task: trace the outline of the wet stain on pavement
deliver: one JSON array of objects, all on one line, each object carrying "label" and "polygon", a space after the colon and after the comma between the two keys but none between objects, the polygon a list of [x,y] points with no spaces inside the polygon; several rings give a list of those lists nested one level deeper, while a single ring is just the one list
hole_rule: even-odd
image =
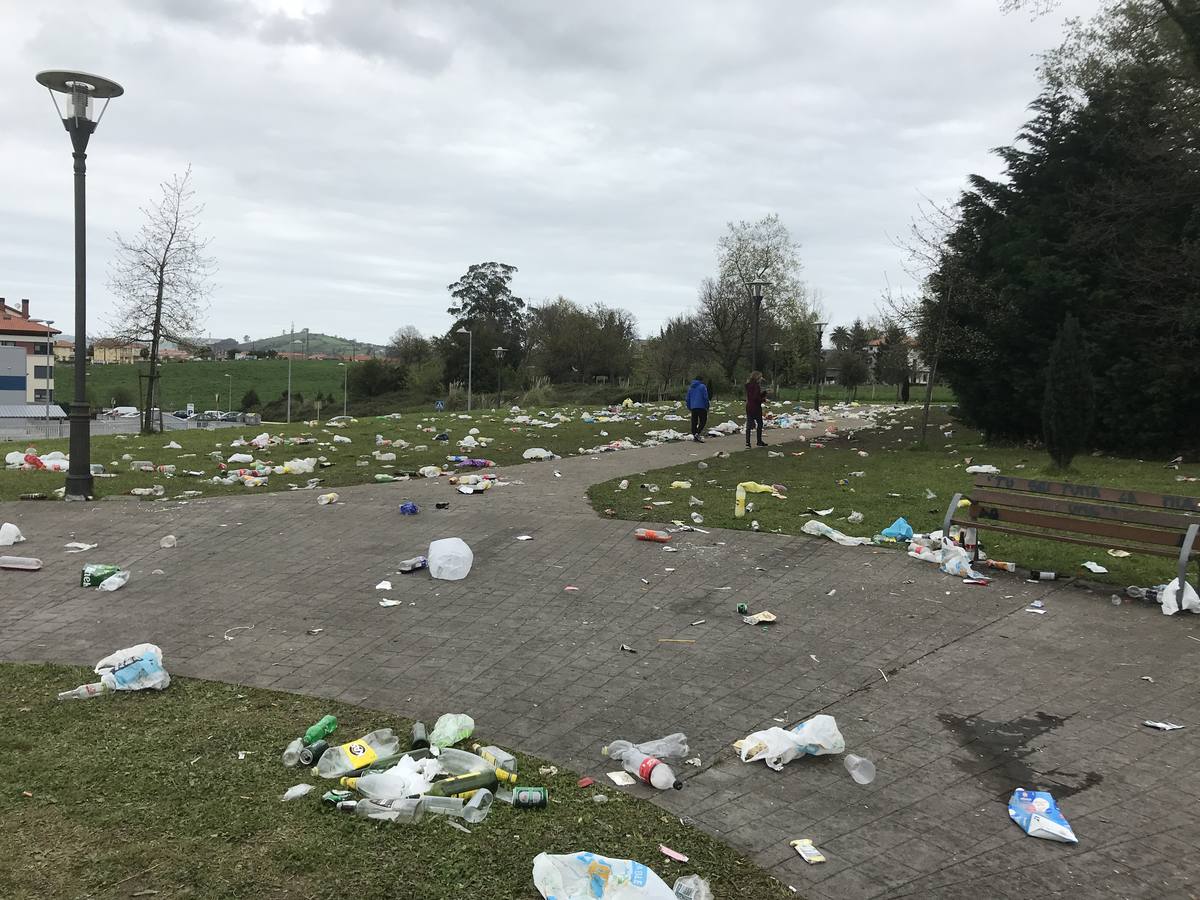
[{"label": "wet stain on pavement", "polygon": [[1024,717],[1005,722],[994,722],[974,716],[958,716],[947,713],[938,714],[939,721],[960,740],[966,759],[955,759],[956,765],[966,773],[974,775],[984,785],[995,790],[998,799],[1006,801],[1014,789],[1020,787],[1050,791],[1058,801],[1100,784],[1104,777],[1096,772],[1070,772],[1057,769],[1044,771],[1036,767],[1038,747],[1031,745],[1064,724],[1069,719],[1039,711],[1032,717]]}]

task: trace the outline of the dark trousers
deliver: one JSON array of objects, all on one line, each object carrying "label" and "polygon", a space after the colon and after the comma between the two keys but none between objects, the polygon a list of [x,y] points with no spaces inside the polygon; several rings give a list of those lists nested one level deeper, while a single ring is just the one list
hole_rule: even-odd
[{"label": "dark trousers", "polygon": [[757,442],[762,444],[763,430],[764,425],[762,411],[755,413],[747,412],[746,439],[747,446],[750,446],[751,432],[753,428],[757,427]]},{"label": "dark trousers", "polygon": [[708,410],[704,408],[691,409],[691,434],[694,436],[700,435],[705,429],[708,416]]}]

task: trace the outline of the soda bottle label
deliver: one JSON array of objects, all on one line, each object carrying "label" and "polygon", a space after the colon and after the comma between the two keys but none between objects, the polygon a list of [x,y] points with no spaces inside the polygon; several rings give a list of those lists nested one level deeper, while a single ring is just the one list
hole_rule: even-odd
[{"label": "soda bottle label", "polygon": [[638,778],[645,783],[649,783],[652,770],[661,763],[659,759],[648,756],[640,763],[638,771]]},{"label": "soda bottle label", "polygon": [[367,766],[376,761],[378,754],[368,745],[361,741],[353,741],[343,745],[339,748],[356,769]]}]

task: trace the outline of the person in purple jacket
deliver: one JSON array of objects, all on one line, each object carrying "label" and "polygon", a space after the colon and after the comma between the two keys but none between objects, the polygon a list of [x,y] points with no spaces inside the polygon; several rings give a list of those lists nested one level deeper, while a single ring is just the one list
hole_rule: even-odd
[{"label": "person in purple jacket", "polygon": [[689,386],[686,398],[686,404],[691,413],[691,432],[694,442],[704,442],[702,434],[706,426],[710,401],[708,389],[701,376],[697,374]]},{"label": "person in purple jacket", "polygon": [[757,434],[757,446],[763,447],[768,445],[762,439],[764,425],[763,420],[763,403],[767,398],[767,392],[762,385],[762,373],[754,370],[745,386],[746,390],[746,447],[750,447],[751,432],[756,426]]}]

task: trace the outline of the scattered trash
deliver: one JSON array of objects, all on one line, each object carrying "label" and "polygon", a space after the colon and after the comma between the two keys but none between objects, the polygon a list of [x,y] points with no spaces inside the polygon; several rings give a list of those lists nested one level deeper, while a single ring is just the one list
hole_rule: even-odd
[{"label": "scattered trash", "polygon": [[434,541],[430,544],[427,554],[430,574],[434,579],[449,580],[460,580],[466,577],[472,566],[474,557],[470,547],[459,538],[448,538]]},{"label": "scattered trash", "polygon": [[569,592],[575,592],[579,591],[579,587],[572,585],[568,585],[564,587],[564,591]]},{"label": "scattered trash", "polygon": [[429,741],[431,745],[441,748],[449,747],[467,738],[473,733],[475,725],[474,721],[470,716],[463,714],[448,714],[440,716],[433,729],[429,734]]},{"label": "scattered trash", "polygon": [[130,580],[131,574],[128,570],[118,570],[118,571],[103,579],[97,587],[98,590],[109,592],[116,591],[125,585]]},{"label": "scattered trash", "polygon": [[912,528],[904,517],[900,517],[895,520],[893,524],[884,529],[881,533],[884,537],[898,541],[902,540],[907,541],[911,539],[914,533]]},{"label": "scattered trash", "polygon": [[783,499],[783,495],[772,486],[750,481],[737,484],[735,491],[735,518],[744,518],[746,511],[746,499],[747,493],[769,493],[778,498]]},{"label": "scattered trash", "polygon": [[826,862],[826,858],[815,846],[811,839],[801,839],[791,841],[790,844],[807,864],[817,864]]},{"label": "scattered trash", "polygon": [[75,689],[57,694],[59,700],[86,699],[107,691],[165,690],[170,684],[170,676],[163,667],[161,649],[156,645],[144,643],[117,651],[103,658],[95,665],[94,670],[101,677],[98,682],[80,685]]},{"label": "scattered trash", "polygon": [[539,774],[545,777],[552,777],[557,775],[559,770],[556,766],[543,766],[539,768]]},{"label": "scattered trash", "polygon": [[810,519],[800,528],[803,533],[813,536],[823,536],[843,546],[858,546],[872,544],[871,539],[863,537],[851,537],[831,527],[825,523],[815,519]]},{"label": "scattered trash", "polygon": [[314,789],[314,785],[303,783],[290,787],[281,797],[281,802],[285,802],[293,800],[306,795]]},{"label": "scattered trash", "polygon": [[672,849],[664,844],[659,844],[659,851],[669,858],[678,862],[688,862],[690,857]]},{"label": "scattered trash", "polygon": [[1126,558],[1131,556],[1132,554],[1128,551],[1116,549],[1110,549],[1106,551],[1108,555],[1115,558]]},{"label": "scattered trash", "polygon": [[399,740],[391,728],[383,728],[371,732],[357,739],[329,749],[321,757],[317,766],[317,773],[320,777],[329,778],[343,776],[374,763],[378,759],[395,755],[399,750]]},{"label": "scattered trash", "polygon": [[1142,723],[1145,726],[1164,731],[1169,731],[1178,730],[1184,728],[1185,726],[1169,722],[1164,722],[1147,720]]},{"label": "scattered trash", "polygon": [[533,540],[533,537],[529,535],[518,535],[516,538],[517,541],[529,541]]},{"label": "scattered trash", "polygon": [[378,605],[385,608],[397,606],[401,606],[403,602],[392,599],[384,599],[379,601]]},{"label": "scattered trash", "polygon": [[35,571],[40,570],[43,566],[42,560],[36,558],[7,556],[0,556],[0,569],[18,570],[27,571]]},{"label": "scattered trash", "polygon": [[759,624],[772,623],[777,621],[777,617],[771,612],[765,610],[761,612],[743,617],[743,623],[751,625],[755,625]]},{"label": "scattered trash", "polygon": [[664,532],[651,529],[639,528],[635,530],[634,535],[637,540],[664,543],[671,541],[671,536]]},{"label": "scattered trash", "polygon": [[1155,679],[1151,676],[1145,675],[1146,676],[1141,676],[1141,680],[1146,681],[1152,684],[1156,683]]},{"label": "scattered trash", "polygon": [[159,546],[163,549],[169,549],[177,546],[177,540],[176,536],[172,534],[169,534],[160,539]]},{"label": "scattered trash", "polygon": [[696,626],[701,625],[706,623],[706,619],[701,619],[690,622],[690,626]]},{"label": "scattered trash", "polygon": [[607,772],[607,777],[619,786],[629,786],[636,783],[635,779],[630,775],[623,771]]},{"label": "scattered trash", "polygon": [[876,778],[876,767],[871,760],[852,754],[846,754],[843,760],[844,766],[855,782],[860,785],[870,784]]},{"label": "scattered trash", "polygon": [[319,505],[326,505],[335,504],[340,500],[339,495],[335,492],[331,492],[319,496],[317,500]]},{"label": "scattered trash", "polygon": [[1096,574],[1105,574],[1109,571],[1105,567],[1093,561],[1085,561],[1082,565],[1082,567]]},{"label": "scattered trash", "polygon": [[225,641],[231,642],[235,640],[231,635],[231,632],[239,630],[253,630],[255,626],[253,625],[246,626],[236,626],[226,629],[222,636]]},{"label": "scattered trash", "polygon": [[851,524],[861,524],[864,520],[864,516],[861,512],[853,511],[847,516],[847,521]]},{"label": "scattered trash", "polygon": [[576,785],[580,788],[586,788],[591,786],[595,784],[595,780],[589,776],[585,776],[580,778]]},{"label": "scattered trash", "polygon": [[558,855],[543,853],[538,853],[533,862],[533,881],[541,896],[547,900],[583,900],[587,898],[601,898],[610,900],[675,900],[675,894],[655,872],[639,862],[630,860],[604,857],[590,852]]},{"label": "scattered trash", "polygon": [[626,644],[621,644],[619,649],[624,652],[633,653],[637,653],[638,651],[630,645]]},{"label": "scattered trash", "polygon": [[701,876],[695,874],[684,876],[677,879],[673,887],[674,897],[678,900],[714,900],[714,896],[708,883]]},{"label": "scattered trash", "polygon": [[392,590],[392,584],[389,580],[385,580],[378,583],[375,587],[376,590]]},{"label": "scattered trash", "polygon": [[924,491],[926,500],[932,500],[937,498],[937,494],[930,489],[926,488]]},{"label": "scattered trash", "polygon": [[789,729],[775,727],[753,733],[735,745],[743,762],[751,762],[762,759],[769,768],[778,771],[787,763],[802,755],[821,755],[842,753],[845,749],[845,742],[833,716],[820,714]]},{"label": "scattered trash", "polygon": [[98,544],[91,544],[80,542],[71,542],[64,545],[65,552],[72,553],[86,552],[98,547]]},{"label": "scattered trash", "polygon": [[1000,470],[996,467],[992,465],[969,465],[965,470],[966,473],[971,474],[999,474]]},{"label": "scattered trash", "polygon": [[306,635],[315,636],[320,634],[326,629],[317,627],[319,628],[311,628],[306,631]]},{"label": "scattered trash", "polygon": [[704,518],[700,514],[696,512],[692,512],[690,516],[691,519],[694,524],[699,525],[704,523]]},{"label": "scattered trash", "polygon": [[410,501],[406,501],[400,504],[399,509],[400,514],[410,516],[419,514],[419,508],[416,503]]},{"label": "scattered trash", "polygon": [[17,543],[25,541],[25,538],[18,527],[14,524],[6,522],[0,525],[0,546],[12,546]]},{"label": "scattered trash", "polygon": [[[1164,615],[1172,615],[1180,610],[1179,597],[1179,578],[1177,577],[1162,589],[1160,596],[1161,610]],[[1195,589],[1189,583],[1184,582],[1182,608],[1193,613],[1200,613],[1200,600]]]},{"label": "scattered trash", "polygon": [[1067,843],[1078,843],[1077,838],[1065,818],[1060,812],[1052,795],[1047,792],[1016,789],[1009,800],[1008,811],[1010,816],[1029,836]]}]

